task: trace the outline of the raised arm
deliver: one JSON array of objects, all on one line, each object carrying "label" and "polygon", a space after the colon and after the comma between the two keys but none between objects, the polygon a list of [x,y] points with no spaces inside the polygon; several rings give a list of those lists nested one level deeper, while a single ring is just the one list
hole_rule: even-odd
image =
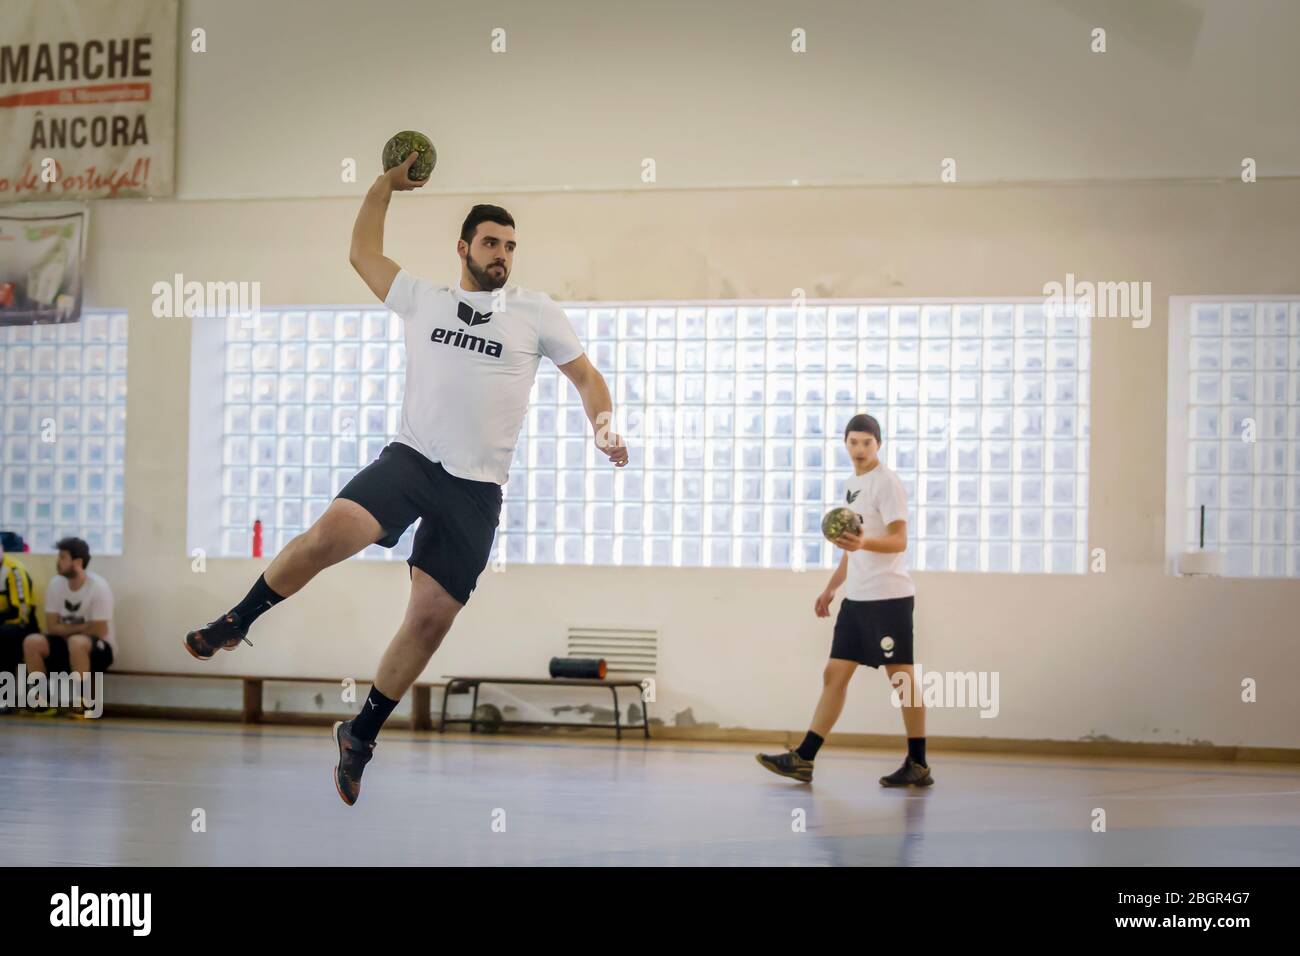
[{"label": "raised arm", "polygon": [[390,287],[401,267],[394,261],[383,254],[384,226],[387,209],[393,192],[413,190],[423,185],[425,181],[412,181],[406,174],[419,153],[412,151],[402,164],[380,175],[367,192],[355,222],[351,242],[349,262],[381,302],[386,301]]}]

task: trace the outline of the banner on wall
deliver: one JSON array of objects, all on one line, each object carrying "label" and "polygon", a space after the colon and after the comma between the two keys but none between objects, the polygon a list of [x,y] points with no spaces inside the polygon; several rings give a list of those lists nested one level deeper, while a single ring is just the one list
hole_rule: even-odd
[{"label": "banner on wall", "polygon": [[0,326],[21,324],[75,322],[80,319],[82,304],[82,281],[89,212],[85,203],[52,203],[0,206]]},{"label": "banner on wall", "polygon": [[0,203],[173,195],[177,45],[177,0],[112,0],[103,3],[80,0],[0,0]]}]

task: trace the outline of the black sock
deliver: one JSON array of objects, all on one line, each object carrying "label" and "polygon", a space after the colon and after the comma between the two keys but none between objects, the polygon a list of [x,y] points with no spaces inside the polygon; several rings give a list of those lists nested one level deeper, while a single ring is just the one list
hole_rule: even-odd
[{"label": "black sock", "polygon": [[922,766],[927,766],[925,752],[925,742],[926,738],[922,737],[914,738],[907,738],[908,751],[908,755],[913,762]]},{"label": "black sock", "polygon": [[233,608],[231,613],[237,614],[242,627],[246,629],[264,612],[284,599],[270,588],[266,583],[264,575],[260,575],[246,597],[237,605]]},{"label": "black sock", "polygon": [[366,701],[357,717],[351,722],[351,733],[367,741],[375,740],[384,723],[397,705],[398,701],[389,699],[372,686]]},{"label": "black sock", "polygon": [[823,738],[812,731],[808,731],[803,741],[795,751],[800,758],[811,761],[814,760],[819,749],[824,742]]}]

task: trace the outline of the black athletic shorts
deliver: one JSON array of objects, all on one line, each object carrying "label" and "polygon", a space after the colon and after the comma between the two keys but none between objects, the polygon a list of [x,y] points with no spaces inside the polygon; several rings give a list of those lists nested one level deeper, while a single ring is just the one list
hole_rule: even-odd
[{"label": "black athletic shorts", "polygon": [[914,596],[871,601],[843,600],[836,620],[830,658],[852,660],[870,667],[894,664],[914,664],[913,623]]},{"label": "black athletic shorts", "polygon": [[420,521],[407,564],[428,573],[458,602],[465,605],[488,561],[503,502],[500,484],[458,478],[405,443],[391,442],[383,448],[379,456],[354,476],[335,497],[353,501],[365,508],[382,526],[385,536],[376,543],[391,550],[406,530],[418,517]]},{"label": "black athletic shorts", "polygon": [[16,668],[24,659],[23,643],[26,636],[31,633],[39,633],[39,627],[35,622],[24,625],[13,623],[0,624],[0,672],[16,673]]},{"label": "black athletic shorts", "polygon": [[[73,672],[67,638],[60,636],[45,635],[51,651],[46,660],[46,670],[52,674]],[[92,646],[90,654],[90,667],[92,672],[101,673],[108,670],[113,660],[113,648],[101,638],[92,638]]]}]

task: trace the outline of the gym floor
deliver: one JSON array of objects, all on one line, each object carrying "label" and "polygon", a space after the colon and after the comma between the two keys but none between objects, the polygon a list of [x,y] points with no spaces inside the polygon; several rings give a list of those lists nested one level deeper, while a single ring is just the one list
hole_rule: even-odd
[{"label": "gym floor", "polygon": [[[884,790],[875,781],[901,763],[901,752],[826,748],[818,758],[815,784],[800,786],[764,771],[752,756],[777,745],[427,734],[393,730],[383,732],[356,808],[346,808],[335,793],[331,774],[335,752],[327,729],[123,720],[75,721],[10,716],[0,719],[0,865],[929,865],[1136,865],[1293,866],[1300,862],[1300,770],[1290,766],[934,752],[929,756],[937,784],[929,790]],[[1093,832],[1095,810],[1104,809],[1106,832]]]}]

